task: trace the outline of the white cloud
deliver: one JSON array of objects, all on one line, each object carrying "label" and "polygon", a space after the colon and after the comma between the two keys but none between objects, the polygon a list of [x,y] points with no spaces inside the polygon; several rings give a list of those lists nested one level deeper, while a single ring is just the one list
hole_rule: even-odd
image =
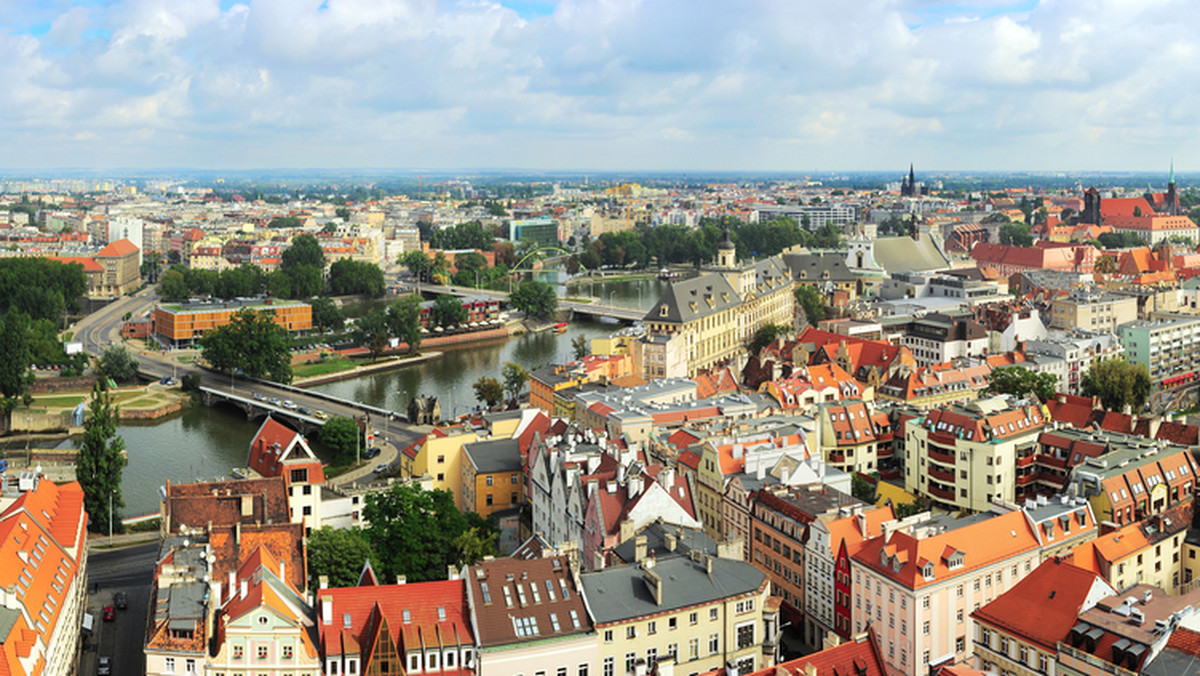
[{"label": "white cloud", "polygon": [[528,18],[496,0],[260,0],[223,6],[218,0],[118,0],[109,5],[50,3],[31,10],[12,0],[0,0],[0,118],[12,138],[9,164],[200,166],[455,166],[793,170],[902,167],[911,159],[928,168],[1147,168],[1159,165],[1195,140],[1199,40],[1190,29],[1200,11],[1185,0],[1067,2],[1051,0],[1010,12],[1008,1],[861,0],[853,3],[787,0],[565,0]]}]

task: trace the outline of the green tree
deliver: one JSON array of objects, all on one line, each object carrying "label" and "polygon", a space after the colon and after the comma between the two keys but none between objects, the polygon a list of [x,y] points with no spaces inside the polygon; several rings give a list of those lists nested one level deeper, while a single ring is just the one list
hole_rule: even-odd
[{"label": "green tree", "polygon": [[339,218],[341,218],[344,222],[348,222],[351,216],[351,210],[346,207],[336,207],[335,210],[335,215]]},{"label": "green tree", "polygon": [[825,318],[825,302],[823,297],[814,285],[802,285],[794,293],[796,301],[803,310],[806,321],[810,325],[815,326]]},{"label": "green tree", "polygon": [[1087,373],[1084,374],[1080,382],[1082,395],[1090,397],[1098,396],[1104,408],[1111,411],[1122,412],[1128,404],[1134,414],[1140,413],[1152,390],[1153,385],[1145,365],[1132,363],[1121,357],[1093,361]]},{"label": "green tree", "polygon": [[332,293],[338,295],[359,294],[369,297],[379,297],[384,294],[386,287],[383,271],[376,264],[357,261],[347,258],[343,258],[331,264],[329,272],[329,283]]},{"label": "green tree", "polygon": [[335,462],[339,464],[350,464],[356,460],[356,452],[359,448],[359,428],[355,421],[347,417],[334,415],[320,429],[319,435],[321,442],[335,454]]},{"label": "green tree", "polygon": [[445,579],[448,565],[457,564],[460,558],[459,536],[471,526],[470,521],[456,508],[453,494],[444,490],[425,491],[418,484],[396,484],[383,491],[370,492],[366,494],[363,518],[370,524],[365,531],[378,560],[377,573],[387,580],[403,573],[410,582]]},{"label": "green tree", "polygon": [[358,319],[355,325],[354,337],[357,344],[368,349],[370,353],[372,361],[376,361],[387,347],[389,338],[387,317],[383,311],[377,309],[371,311],[366,315]]},{"label": "green tree", "polygon": [[416,250],[407,252],[401,256],[400,261],[419,281],[428,281],[428,271],[431,265],[431,261],[428,255],[421,251]]},{"label": "green tree", "polygon": [[481,527],[469,527],[453,540],[452,545],[456,553],[456,565],[460,567],[477,563],[487,556],[495,554],[499,533],[493,529],[489,530]]},{"label": "green tree", "polygon": [[320,267],[304,265],[295,268],[285,273],[291,281],[291,292],[290,297],[296,299],[305,299],[320,295],[324,292],[325,284]]},{"label": "green tree", "polygon": [[317,297],[311,301],[313,321],[314,325],[327,330],[340,331],[344,326],[345,318],[340,308],[333,299],[326,297]]},{"label": "green tree", "polygon": [[577,335],[571,342],[574,359],[578,360],[588,355],[590,351],[589,339],[583,335]]},{"label": "green tree", "polygon": [[136,359],[123,344],[111,344],[104,350],[101,357],[99,369],[101,373],[114,381],[119,383],[132,381],[136,378],[139,365]]},{"label": "green tree", "polygon": [[269,222],[267,227],[271,229],[298,229],[303,227],[303,220],[296,216],[284,216],[274,218]]},{"label": "green tree", "polygon": [[102,379],[97,381],[92,393],[88,414],[84,422],[84,431],[82,441],[76,457],[76,475],[85,495],[84,507],[89,516],[89,528],[94,532],[109,532],[111,507],[111,531],[122,532],[123,528],[120,519],[120,510],[124,505],[121,489],[121,478],[126,459],[124,455],[125,441],[116,433],[119,408],[114,404],[114,399]]},{"label": "green tree", "polygon": [[867,480],[861,477],[857,472],[852,475],[852,495],[857,499],[870,504],[874,504],[876,490],[874,485]]},{"label": "green tree", "polygon": [[29,368],[32,362],[29,344],[29,317],[23,313],[10,310],[0,321],[0,393],[3,397],[3,409],[6,414],[11,413],[28,393],[32,377]]},{"label": "green tree", "polygon": [[482,402],[489,408],[494,407],[502,401],[504,396],[504,389],[500,382],[489,376],[481,376],[473,383],[473,389],[478,400]]},{"label": "green tree", "polygon": [[502,371],[502,377],[504,389],[507,393],[510,399],[517,399],[527,383],[529,378],[529,372],[519,364],[512,362],[505,362]]},{"label": "green tree", "polygon": [[1033,240],[1030,228],[1027,224],[1019,222],[1009,222],[1001,225],[999,229],[999,240],[1002,245],[1009,245],[1023,247],[1028,247],[1032,245]]},{"label": "green tree", "polygon": [[244,309],[234,314],[230,322],[207,333],[201,339],[202,355],[215,369],[233,372],[240,370],[246,376],[256,378],[268,378],[277,382],[290,383],[292,378],[290,342],[287,330],[275,322],[273,314],[269,311],[258,312],[250,309]]},{"label": "green tree", "polygon": [[451,327],[466,322],[469,315],[467,310],[457,297],[443,294],[436,297],[431,313],[431,319],[436,326]]},{"label": "green tree", "polygon": [[1038,397],[1040,401],[1046,402],[1054,398],[1057,386],[1057,379],[1053,374],[1035,372],[1027,368],[1019,366],[994,369],[988,377],[988,386],[982,391],[993,394],[1006,394],[1023,397],[1031,393]]},{"label": "green tree", "polygon": [[751,354],[757,354],[765,347],[772,343],[780,336],[788,336],[792,329],[788,326],[780,324],[767,324],[758,329],[752,338],[748,348]]},{"label": "green tree", "polygon": [[407,345],[409,354],[416,352],[420,347],[422,340],[420,313],[421,298],[414,294],[397,299],[389,306],[386,318],[386,323],[391,334]]},{"label": "green tree", "polygon": [[310,589],[316,591],[320,576],[326,576],[331,587],[351,587],[357,584],[364,564],[372,557],[372,549],[367,534],[359,528],[337,529],[327,526],[310,532],[307,539],[308,576]]},{"label": "green tree", "polygon": [[558,300],[552,285],[535,280],[524,281],[510,296],[509,301],[511,306],[523,312],[528,316],[544,319],[552,318],[556,313]]}]

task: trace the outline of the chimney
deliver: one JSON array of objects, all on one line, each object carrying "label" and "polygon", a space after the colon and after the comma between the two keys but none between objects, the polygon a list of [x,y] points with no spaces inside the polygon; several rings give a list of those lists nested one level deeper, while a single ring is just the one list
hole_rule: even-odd
[{"label": "chimney", "polygon": [[248,591],[248,580],[242,579],[240,587],[240,599],[244,600],[246,598]]},{"label": "chimney", "polygon": [[236,573],[233,571],[229,571],[229,583],[228,588],[230,595],[230,600],[237,594]]},{"label": "chimney", "polygon": [[712,565],[713,557],[709,554],[706,553],[704,556],[704,561],[705,565],[706,573],[710,575],[712,574]]},{"label": "chimney", "polygon": [[234,523],[234,544],[240,544],[241,526],[240,521]]},{"label": "chimney", "polygon": [[406,584],[407,578],[406,580],[406,575],[400,574],[396,576],[396,584],[401,585]]},{"label": "chimney", "polygon": [[325,625],[332,625],[332,604],[331,597],[327,596],[322,596],[320,599],[322,624]]},{"label": "chimney", "polygon": [[216,603],[220,605],[222,598],[222,582],[214,580],[212,583],[212,598],[215,599]]},{"label": "chimney", "polygon": [[327,575],[320,575],[318,579],[319,585],[319,589],[323,590],[328,588],[328,584],[329,580]]},{"label": "chimney", "polygon": [[641,562],[646,559],[648,544],[646,535],[639,535],[634,538],[634,548],[635,562]]},{"label": "chimney", "polygon": [[458,570],[456,566],[450,563],[447,567],[447,580],[454,581],[460,579]]},{"label": "chimney", "polygon": [[1153,594],[1151,590],[1147,589],[1144,592],[1142,601],[1144,605],[1148,604],[1151,602]]},{"label": "chimney", "polygon": [[804,672],[805,676],[817,676],[818,671],[816,667],[810,662],[805,664],[804,668]]},{"label": "chimney", "polygon": [[284,562],[279,562],[279,579],[282,581],[286,581],[286,575],[285,566]]},{"label": "chimney", "polygon": [[677,543],[677,539],[674,533],[670,532],[664,533],[664,543],[667,551],[672,552],[676,551]]},{"label": "chimney", "polygon": [[649,559],[642,563],[642,577],[655,601],[656,605],[662,605],[663,587],[663,582],[661,577],[654,569],[654,559]]}]

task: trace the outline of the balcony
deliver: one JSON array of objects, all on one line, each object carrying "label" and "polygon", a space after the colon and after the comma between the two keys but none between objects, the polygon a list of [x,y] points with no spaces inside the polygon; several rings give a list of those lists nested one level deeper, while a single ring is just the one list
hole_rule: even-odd
[{"label": "balcony", "polygon": [[1060,458],[1050,455],[1042,454],[1037,456],[1036,455],[1038,464],[1046,465],[1062,469],[1066,469],[1067,465],[1067,460],[1064,458]]},{"label": "balcony", "polygon": [[954,502],[956,497],[953,490],[944,490],[933,486],[929,486],[928,491],[930,495],[941,500],[949,502]]},{"label": "balcony", "polygon": [[1030,456],[1017,457],[1016,462],[1016,467],[1021,468],[1031,466],[1036,460],[1035,456],[1029,455]]},{"label": "balcony", "polygon": [[880,468],[878,471],[881,479],[888,481],[897,480],[901,478],[901,473],[900,469],[884,469]]},{"label": "balcony", "polygon": [[952,453],[950,454],[941,453],[930,449],[928,453],[929,459],[942,464],[951,465],[955,465],[955,457]]},{"label": "balcony", "polygon": [[955,480],[955,476],[953,471],[948,471],[935,467],[931,466],[928,471],[928,475],[942,482],[953,483]]},{"label": "balcony", "polygon": [[877,458],[882,459],[889,458],[893,457],[894,453],[894,448],[889,445],[887,446],[881,446],[877,448]]},{"label": "balcony", "polygon": [[828,456],[828,462],[835,463],[844,463],[846,458],[845,454],[841,453],[831,452]]},{"label": "balcony", "polygon": [[1034,482],[1038,478],[1038,473],[1030,473],[1016,476],[1016,484],[1019,486],[1025,486]]},{"label": "balcony", "polygon": [[954,435],[941,431],[933,430],[929,430],[928,435],[929,440],[936,443],[944,444],[953,446],[956,442],[956,438]]}]

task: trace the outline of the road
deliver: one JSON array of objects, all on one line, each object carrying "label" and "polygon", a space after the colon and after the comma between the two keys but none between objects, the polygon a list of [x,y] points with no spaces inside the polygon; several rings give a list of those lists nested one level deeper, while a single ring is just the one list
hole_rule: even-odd
[{"label": "road", "polygon": [[[561,310],[569,310],[595,316],[605,316],[628,321],[639,321],[646,315],[645,311],[624,307],[606,305],[599,303],[582,303],[560,299],[557,306]],[[434,293],[468,297],[481,297],[490,299],[507,301],[509,294],[505,292],[465,287],[422,284],[420,290],[425,293]]]},{"label": "road", "polygon": [[[200,374],[202,386],[251,398],[256,393],[267,399],[292,400],[297,406],[353,418],[367,416],[368,429],[377,429],[395,446],[403,449],[428,432],[431,427],[410,425],[402,420],[390,420],[352,405],[336,403],[303,392],[235,378],[178,362],[177,353],[142,350],[131,350],[140,361],[140,371],[158,378],[169,376],[177,377],[189,372]],[[109,344],[120,340],[120,329],[126,313],[137,316],[153,307],[158,299],[152,286],[133,296],[123,298],[80,320],[75,326],[76,335],[88,353],[99,356]],[[375,463],[385,461],[379,458]]]},{"label": "road", "polygon": [[[158,541],[136,546],[111,550],[88,549],[89,581],[87,611],[95,616],[95,623],[91,643],[94,650],[86,651],[80,665],[81,676],[95,675],[98,656],[111,656],[113,663],[113,674],[140,676],[146,672],[143,651],[151,590],[159,547]],[[113,604],[113,595],[118,591],[127,592],[129,604],[127,610],[117,610],[115,621],[103,622],[103,607]]]}]

